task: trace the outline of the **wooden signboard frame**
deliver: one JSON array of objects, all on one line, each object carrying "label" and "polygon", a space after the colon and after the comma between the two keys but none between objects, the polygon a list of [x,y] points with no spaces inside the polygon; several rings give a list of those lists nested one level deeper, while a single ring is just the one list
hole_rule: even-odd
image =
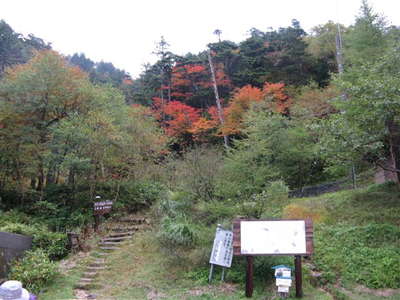
[{"label": "wooden signboard frame", "polygon": [[[253,264],[254,256],[284,256],[293,255],[295,258],[294,265],[295,263],[295,273],[296,293],[296,297],[303,297],[302,284],[301,259],[302,256],[308,256],[312,255],[313,251],[313,224],[311,219],[300,220],[298,219],[281,219],[277,220],[271,219],[235,219],[233,223],[233,256],[245,256],[247,261],[246,276],[246,297],[252,297],[253,291]],[[305,227],[305,241],[306,249],[305,253],[278,253],[258,254],[254,254],[242,253],[241,248],[241,222],[247,222],[256,221],[260,222],[261,221],[275,222],[286,221],[304,221]]]}]

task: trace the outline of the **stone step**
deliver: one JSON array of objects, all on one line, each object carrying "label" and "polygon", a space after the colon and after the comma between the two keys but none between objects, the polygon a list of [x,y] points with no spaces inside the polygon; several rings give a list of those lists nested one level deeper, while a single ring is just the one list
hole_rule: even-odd
[{"label": "stone step", "polygon": [[130,237],[135,233],[132,231],[120,231],[122,232],[117,232],[109,234],[108,237],[108,238],[121,237]]},{"label": "stone step", "polygon": [[98,247],[102,250],[106,250],[109,251],[122,249],[119,247],[115,247],[109,246],[111,247]]},{"label": "stone step", "polygon": [[98,274],[97,272],[84,272],[83,275],[87,278],[93,278],[99,275]]},{"label": "stone step", "polygon": [[114,232],[125,232],[129,231],[127,232],[138,231],[139,229],[139,227],[137,226],[131,226],[129,227],[117,227],[110,229]]},{"label": "stone step", "polygon": [[95,282],[90,281],[79,281],[75,286],[76,289],[81,289],[88,290],[93,288],[102,287],[98,284],[93,283]]},{"label": "stone step", "polygon": [[82,281],[84,282],[79,282],[75,285],[75,289],[80,289],[87,290],[94,289],[103,288],[103,286],[97,283]]},{"label": "stone step", "polygon": [[86,282],[90,283],[94,281],[94,278],[82,278],[81,277],[80,282]]},{"label": "stone step", "polygon": [[105,262],[93,262],[89,264],[89,267],[103,267],[105,266]]},{"label": "stone step", "polygon": [[148,220],[144,218],[124,218],[117,221],[127,223],[142,224],[149,224]]},{"label": "stone step", "polygon": [[109,242],[118,241],[122,241],[126,240],[131,239],[131,236],[129,235],[126,236],[108,237],[102,239],[101,242]]},{"label": "stone step", "polygon": [[106,241],[102,242],[99,242],[99,245],[102,246],[107,246],[120,245],[121,243],[121,241]]},{"label": "stone step", "polygon": [[88,266],[86,269],[87,272],[94,272],[101,271],[107,269],[107,267],[103,266]]}]

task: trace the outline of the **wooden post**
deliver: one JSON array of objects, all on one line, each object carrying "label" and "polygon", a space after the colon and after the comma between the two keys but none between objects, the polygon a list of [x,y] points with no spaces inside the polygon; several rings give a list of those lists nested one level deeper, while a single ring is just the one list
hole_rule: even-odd
[{"label": "wooden post", "polygon": [[301,256],[297,255],[295,257],[295,279],[296,293],[296,297],[300,298],[303,296],[302,283],[302,267]]},{"label": "wooden post", "polygon": [[97,232],[98,232],[99,227],[100,223],[100,215],[96,215],[98,214],[94,215],[94,231]]},{"label": "wooden post", "polygon": [[251,296],[252,298],[253,290],[253,263],[254,257],[252,256],[246,256],[247,261],[246,276],[246,297],[250,298]]}]

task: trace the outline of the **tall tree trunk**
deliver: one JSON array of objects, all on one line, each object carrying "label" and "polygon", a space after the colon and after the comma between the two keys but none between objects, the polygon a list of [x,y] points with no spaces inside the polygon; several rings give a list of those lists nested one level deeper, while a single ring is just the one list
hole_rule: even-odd
[{"label": "tall tree trunk", "polygon": [[386,122],[386,124],[389,134],[389,141],[390,153],[392,160],[394,163],[394,169],[397,170],[396,173],[395,179],[397,183],[399,183],[399,179],[400,161],[400,127],[398,123],[393,120],[393,117]]},{"label": "tall tree trunk", "polygon": [[[216,99],[216,103],[217,107],[218,115],[220,122],[221,125],[224,125],[224,121],[223,112],[219,96],[218,91],[217,83],[215,74],[214,67],[212,61],[210,50],[209,49],[207,53],[208,55],[208,59],[210,67],[211,73],[211,78],[213,83],[214,93]],[[228,142],[228,137],[225,135],[223,136],[224,140],[224,144],[227,149],[229,147]]]},{"label": "tall tree trunk", "polygon": [[39,159],[38,172],[37,181],[38,179],[37,186],[37,191],[42,191],[44,189],[45,179],[43,163],[41,156]]},{"label": "tall tree trunk", "polygon": [[69,169],[68,180],[68,185],[73,186],[75,185],[75,172],[74,167],[70,167]]},{"label": "tall tree trunk", "polygon": [[36,189],[36,177],[32,176],[31,179],[30,183],[31,189]]},{"label": "tall tree trunk", "polygon": [[46,184],[51,184],[55,183],[55,167],[50,167],[46,176]]}]

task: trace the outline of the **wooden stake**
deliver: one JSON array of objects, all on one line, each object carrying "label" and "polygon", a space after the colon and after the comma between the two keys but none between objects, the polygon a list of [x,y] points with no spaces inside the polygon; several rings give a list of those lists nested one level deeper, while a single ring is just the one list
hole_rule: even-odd
[{"label": "wooden stake", "polygon": [[97,232],[98,232],[99,227],[100,223],[100,215],[94,215],[94,231]]},{"label": "wooden stake", "polygon": [[295,279],[296,293],[296,297],[300,298],[303,296],[302,283],[302,267],[301,256],[295,256]]},{"label": "wooden stake", "polygon": [[248,298],[252,297],[253,291],[253,261],[254,257],[252,256],[246,256],[247,261],[246,278],[246,297],[248,297]]}]

